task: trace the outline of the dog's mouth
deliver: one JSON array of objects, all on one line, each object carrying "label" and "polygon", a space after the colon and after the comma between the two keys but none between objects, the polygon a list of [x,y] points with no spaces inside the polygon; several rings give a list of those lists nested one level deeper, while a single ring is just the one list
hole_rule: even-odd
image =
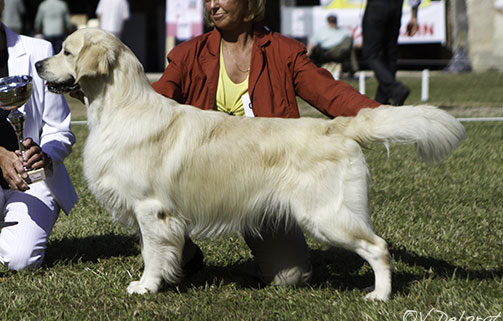
[{"label": "dog's mouth", "polygon": [[47,82],[47,86],[50,92],[52,92],[56,94],[62,94],[71,92],[76,91],[80,89],[80,85],[78,83],[74,83],[74,79],[69,79],[69,80],[62,82],[57,82],[59,83],[53,82]]}]

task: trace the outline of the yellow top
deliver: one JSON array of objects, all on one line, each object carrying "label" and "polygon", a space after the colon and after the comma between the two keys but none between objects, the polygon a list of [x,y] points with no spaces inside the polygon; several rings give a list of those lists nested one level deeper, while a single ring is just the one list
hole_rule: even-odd
[{"label": "yellow top", "polygon": [[232,115],[244,116],[245,113],[241,97],[248,93],[248,77],[242,82],[238,84],[234,83],[229,77],[226,70],[223,55],[223,47],[221,43],[220,50],[220,60],[219,77],[216,95],[216,106],[218,111],[222,111]]}]

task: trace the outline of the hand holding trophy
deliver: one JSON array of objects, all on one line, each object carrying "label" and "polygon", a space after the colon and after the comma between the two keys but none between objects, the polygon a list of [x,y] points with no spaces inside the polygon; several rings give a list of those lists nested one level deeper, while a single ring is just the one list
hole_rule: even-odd
[{"label": "hand holding trophy", "polygon": [[[24,133],[23,135],[25,116],[18,109],[28,101],[33,91],[32,77],[27,75],[21,75],[17,76],[11,76],[0,78],[0,108],[4,110],[10,111],[7,119],[13,128],[17,136],[18,141],[19,150],[24,157],[24,151],[25,149],[23,144],[24,138]],[[28,177],[24,179],[28,185],[45,179],[45,172],[43,168],[38,169],[25,169]]]}]

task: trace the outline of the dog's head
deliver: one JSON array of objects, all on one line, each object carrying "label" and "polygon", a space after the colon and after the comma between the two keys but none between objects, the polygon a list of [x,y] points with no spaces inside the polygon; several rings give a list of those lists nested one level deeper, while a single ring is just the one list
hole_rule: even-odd
[{"label": "dog's head", "polygon": [[77,89],[80,81],[87,77],[105,76],[109,74],[115,65],[122,46],[121,42],[112,34],[102,30],[94,28],[84,28],[76,31],[67,37],[63,44],[62,50],[57,54],[44,60],[37,62],[35,66],[40,77],[47,81],[49,90],[58,93],[73,91]]}]

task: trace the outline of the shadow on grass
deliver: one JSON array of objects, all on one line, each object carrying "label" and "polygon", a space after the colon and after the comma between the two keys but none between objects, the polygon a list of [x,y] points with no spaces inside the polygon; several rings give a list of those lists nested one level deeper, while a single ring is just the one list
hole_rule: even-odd
[{"label": "shadow on grass", "polygon": [[[240,268],[243,264],[233,264],[224,267],[220,266],[205,266],[204,268],[193,275],[184,278],[180,284],[176,285],[165,285],[163,290],[168,290],[171,288],[176,287],[178,291],[185,292],[190,289],[209,286],[223,286],[231,284],[243,289],[259,289],[266,286],[265,284],[253,276],[240,273]],[[252,262],[248,261],[244,264]]]},{"label": "shadow on grass", "polygon": [[[141,255],[137,237],[125,235],[106,234],[81,238],[67,238],[51,241],[47,250],[44,266],[50,268],[61,262],[70,263],[84,263],[89,262],[96,263],[101,259],[106,259],[114,257],[125,257]],[[374,274],[372,269],[355,253],[337,248],[331,248],[322,250],[310,250],[313,269],[313,276],[309,286],[314,287],[331,288],[342,291],[362,290],[374,284]],[[400,262],[412,267],[418,267],[423,268],[425,272],[393,271],[393,293],[407,294],[410,284],[434,276],[444,279],[474,279],[479,280],[499,278],[503,276],[503,268],[493,270],[471,269],[455,265],[443,260],[418,255],[404,248],[395,248],[390,244],[390,251],[394,262]],[[212,285],[222,285],[233,284],[243,288],[260,288],[267,286],[258,279],[242,271],[253,262],[250,260],[225,266],[206,266],[201,270],[193,275],[184,279],[181,284],[176,285],[177,291],[185,291],[191,288]],[[174,287],[166,284],[164,290]]]},{"label": "shadow on grass", "polygon": [[[368,264],[355,253],[337,248],[332,248],[324,250],[310,250],[313,272],[313,276],[309,286],[315,288],[330,288],[341,291],[364,290],[374,284],[374,273]],[[412,272],[406,271],[394,271],[392,275],[393,293],[408,294],[410,285],[415,282],[434,277],[442,279],[479,280],[499,278],[503,277],[503,269],[488,270],[478,269],[472,269],[455,265],[443,260],[418,255],[403,248],[393,248],[390,244],[390,252],[394,262],[400,262],[412,267],[419,267],[425,270]],[[212,285],[224,285],[233,283],[243,288],[259,288],[267,286],[257,279],[239,272],[243,266],[251,264],[252,260],[224,267],[208,266],[183,282],[177,289],[183,291],[191,288]]]},{"label": "shadow on grass", "polygon": [[[503,277],[503,268],[493,269],[494,270],[474,269],[455,265],[444,260],[419,255],[402,247],[396,248],[389,244],[389,248],[394,264],[400,262],[410,267],[420,267],[424,271],[407,271],[401,270],[392,272],[392,281],[393,293],[408,294],[409,288],[412,283],[434,277],[442,279],[477,280],[482,280],[499,278]],[[335,248],[326,250],[312,251],[311,255],[313,263],[313,285],[324,286],[329,286],[335,289],[343,290],[364,289],[374,284],[374,273],[368,264],[355,253]]]},{"label": "shadow on grass", "polygon": [[[410,267],[421,267],[423,270],[410,271],[402,270],[392,272],[392,279],[393,293],[408,294],[409,288],[412,283],[434,277],[442,279],[475,280],[487,280],[503,278],[503,268],[491,269],[492,270],[480,269],[474,269],[455,265],[444,260],[419,255],[402,247],[397,249],[391,244],[389,244],[390,253],[395,263],[400,262]],[[362,290],[374,284],[374,273],[368,264],[355,253],[335,248],[334,249],[311,251],[313,267],[313,279],[311,283],[314,286],[329,286],[335,289],[344,290],[349,290],[358,289]]]},{"label": "shadow on grass", "polygon": [[[314,288],[319,287],[328,287],[340,290],[364,289],[372,284],[373,280],[373,273],[370,269],[362,275],[356,274],[365,263],[360,257],[353,253],[336,248],[331,248],[327,250],[311,250],[310,252],[313,269],[313,276],[308,285]],[[213,285],[215,286],[233,284],[241,288],[259,289],[268,286],[257,278],[245,272],[253,264],[253,260],[248,260],[225,266],[207,266],[195,274],[185,279],[180,285],[176,286],[178,291],[185,291],[192,288]]]},{"label": "shadow on grass", "polygon": [[58,240],[50,240],[43,265],[47,267],[52,267],[62,261],[68,263],[84,263],[88,262],[97,263],[99,259],[105,259],[115,257],[123,257],[140,255],[140,251],[137,237],[132,235],[118,235],[110,233],[110,234],[91,236],[80,238],[65,238]]},{"label": "shadow on grass", "polygon": [[399,261],[413,267],[420,267],[424,269],[424,273],[415,273],[400,272],[394,273],[393,282],[394,292],[406,293],[409,285],[412,282],[432,277],[432,276],[444,279],[475,280],[483,280],[499,278],[503,277],[503,268],[487,270],[481,269],[472,269],[452,264],[444,260],[421,256],[411,252],[404,248],[392,248],[390,245],[390,252],[394,261]]}]

